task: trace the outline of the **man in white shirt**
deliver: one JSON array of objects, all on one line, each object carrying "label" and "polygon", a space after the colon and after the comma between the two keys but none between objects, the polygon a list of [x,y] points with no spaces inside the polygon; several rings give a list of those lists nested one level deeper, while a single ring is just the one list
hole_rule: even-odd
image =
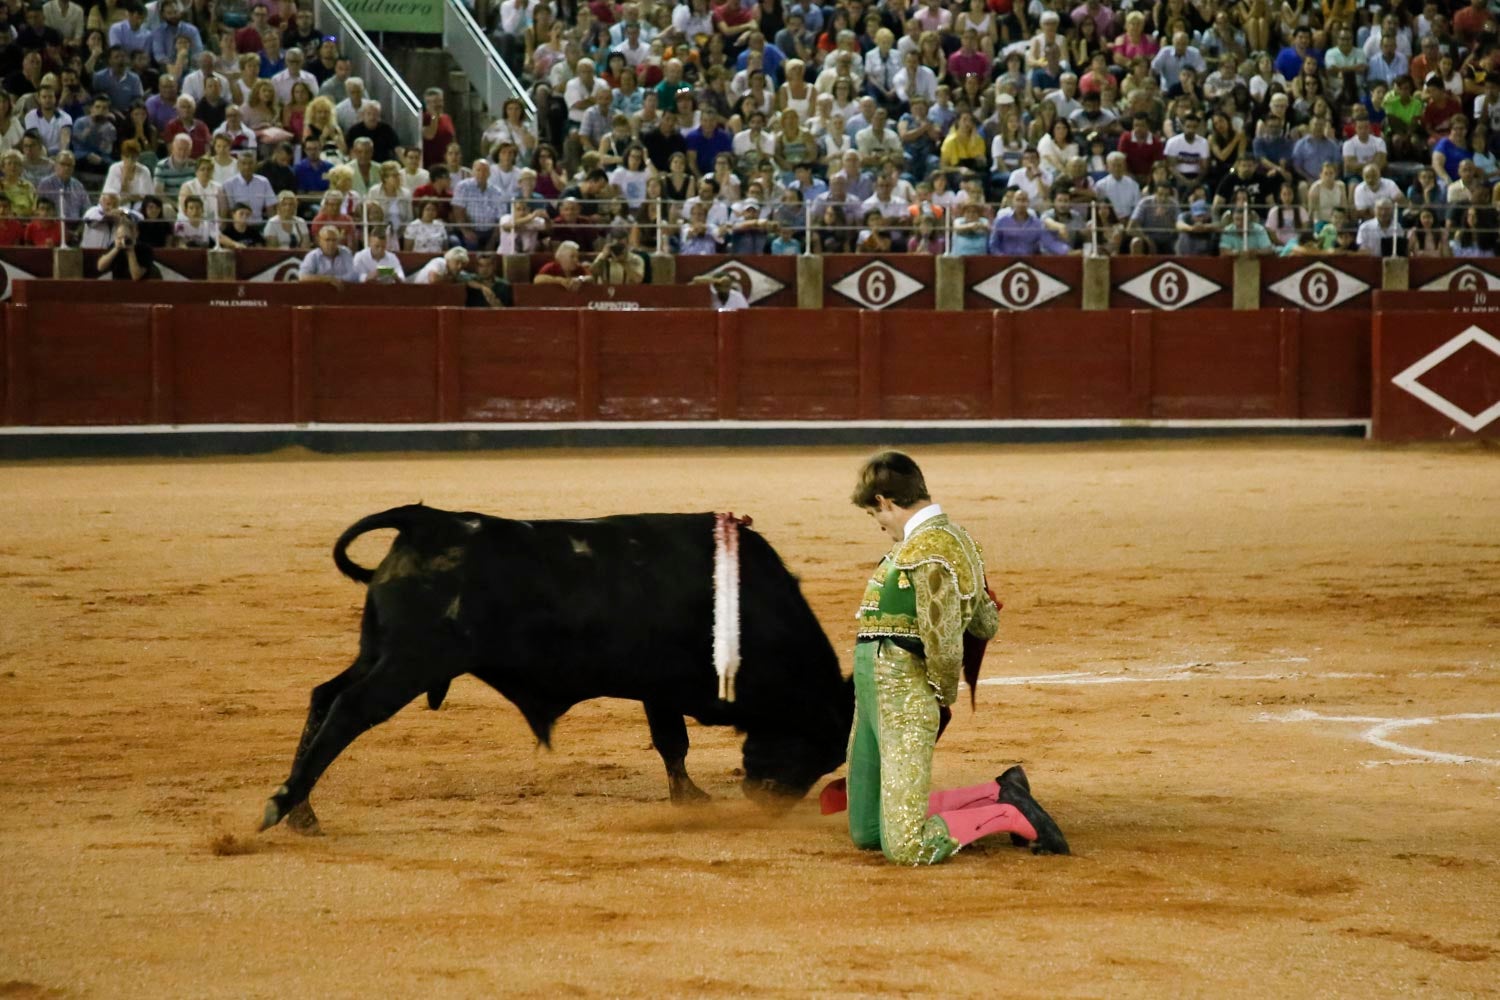
[{"label": "man in white shirt", "polygon": [[180,92],[194,98],[195,102],[201,102],[203,98],[205,80],[211,77],[218,77],[221,87],[221,94],[232,94],[228,78],[215,71],[216,58],[212,52],[206,49],[197,58],[198,69],[185,75],[181,83]]},{"label": "man in white shirt", "polygon": [[1182,131],[1168,140],[1163,149],[1163,155],[1173,172],[1185,186],[1190,186],[1201,177],[1209,160],[1209,146],[1207,140],[1197,133],[1201,122],[1196,113],[1190,112],[1182,118]]},{"label": "man in white shirt", "polygon": [[894,91],[902,102],[909,104],[914,97],[919,97],[931,103],[936,97],[938,84],[934,71],[920,64],[917,50],[909,50],[903,57],[903,66],[895,75],[893,82]]},{"label": "man in white shirt", "polygon": [[361,283],[397,283],[405,280],[404,268],[397,256],[387,251],[388,235],[384,226],[376,226],[371,229],[367,236],[366,247],[354,255],[352,280]]},{"label": "man in white shirt", "polygon": [[346,133],[360,120],[361,109],[365,100],[365,88],[361,78],[352,76],[345,81],[346,98],[338,103],[335,108],[335,118],[341,130]]},{"label": "man in white shirt", "polygon": [[240,105],[230,104],[225,107],[225,120],[212,134],[229,136],[233,150],[247,150],[253,152],[257,150],[258,142],[254,131],[243,123]]},{"label": "man in white shirt", "polygon": [[82,42],[84,37],[85,19],[84,9],[81,5],[70,0],[48,0],[43,7],[45,25],[61,34],[65,42],[76,45]]},{"label": "man in white shirt", "polygon": [[252,151],[244,151],[238,154],[238,174],[223,182],[223,193],[229,205],[244,204],[250,208],[252,220],[258,224],[274,212],[276,204],[276,193],[267,178],[256,173],[256,154]]},{"label": "man in white shirt", "polygon": [[1353,188],[1353,203],[1356,219],[1370,219],[1381,201],[1399,203],[1407,201],[1397,184],[1391,180],[1383,177],[1374,164],[1367,164],[1363,170],[1363,181]]},{"label": "man in white shirt", "polygon": [[271,78],[279,102],[284,105],[290,101],[292,88],[298,81],[306,84],[311,94],[316,95],[319,89],[319,82],[313,74],[305,69],[305,57],[301,49],[293,47],[285,53],[286,68]]},{"label": "man in white shirt", "polygon": [[1405,256],[1402,231],[1396,221],[1394,203],[1388,199],[1382,199],[1375,204],[1375,216],[1366,220],[1359,226],[1356,242],[1360,251],[1371,256]]},{"label": "man in white shirt", "polygon": [[37,93],[37,107],[27,112],[23,120],[23,129],[35,129],[40,135],[48,156],[56,156],[61,149],[70,147],[73,121],[72,117],[58,108],[56,91],[51,86],[44,86]]},{"label": "man in white shirt", "polygon": [[565,101],[568,107],[568,119],[576,124],[581,125],[585,115],[596,100],[596,96],[601,90],[607,93],[611,92],[609,86],[596,77],[594,64],[591,59],[579,58],[575,69],[576,75],[567,82],[565,89]]},{"label": "man in white shirt", "polygon": [[618,52],[625,56],[627,65],[632,68],[636,68],[647,62],[651,54],[651,46],[641,38],[641,25],[639,21],[625,26],[625,38],[611,49],[612,52]]},{"label": "man in white shirt", "polygon": [[1127,172],[1127,159],[1124,153],[1114,151],[1106,157],[1108,175],[1094,183],[1095,194],[1107,199],[1113,208],[1117,219],[1126,220],[1130,218],[1141,197],[1139,184]]},{"label": "man in white shirt", "polygon": [[1343,143],[1342,152],[1346,179],[1361,176],[1366,165],[1374,165],[1379,173],[1383,173],[1387,162],[1387,146],[1381,137],[1372,135],[1369,119],[1362,109],[1357,107],[1355,122],[1355,135]]}]

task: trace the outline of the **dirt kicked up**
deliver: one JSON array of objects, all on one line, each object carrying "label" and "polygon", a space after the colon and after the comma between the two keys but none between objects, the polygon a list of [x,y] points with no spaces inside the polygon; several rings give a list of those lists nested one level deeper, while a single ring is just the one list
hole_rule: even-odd
[{"label": "dirt kicked up", "polygon": [[[775,821],[739,798],[735,734],[693,726],[689,770],[716,802],[674,810],[639,705],[595,701],[563,717],[553,753],[537,751],[518,712],[473,679],[459,679],[441,712],[416,703],[356,741],[314,791],[326,837],[249,833],[289,764],[311,689],[353,658],[362,591],[333,570],[329,546],[359,516],[411,500],[527,518],[658,510],[747,512],[793,568],[848,666],[854,607],[883,537],[847,500],[860,449],[561,453],[0,465],[5,529],[0,535],[0,920],[0,997],[955,995],[960,996],[1370,996],[1491,994],[1500,972],[1500,460],[1482,449],[1389,450],[1357,442],[918,449],[937,499],[984,544],[1005,609],[973,715],[964,706],[937,751],[939,785],[979,782],[1020,760],[1077,854],[1055,859],[985,842],[936,869],[903,870],[850,848],[838,817],[820,817],[812,799]],[[372,565],[390,540],[378,534],[356,544],[354,558]]]}]

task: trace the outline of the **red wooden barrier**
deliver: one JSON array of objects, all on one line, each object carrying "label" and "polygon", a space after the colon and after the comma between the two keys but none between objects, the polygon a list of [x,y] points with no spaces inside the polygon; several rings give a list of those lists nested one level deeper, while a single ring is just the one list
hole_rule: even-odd
[{"label": "red wooden barrier", "polygon": [[1381,310],[1374,313],[1373,436],[1381,440],[1427,440],[1480,437],[1500,440],[1500,317],[1454,312],[1402,312]]},{"label": "red wooden barrier", "polygon": [[518,284],[513,287],[516,307],[525,308],[571,308],[588,307],[596,309],[616,308],[627,309],[708,309],[712,302],[710,289],[703,285],[690,286],[674,285],[631,285],[605,286],[588,284],[571,291],[562,286],[550,284]]},{"label": "red wooden barrier", "polygon": [[1033,318],[1002,311],[828,310],[810,327],[802,310],[761,309],[729,314],[705,310],[607,311],[416,309],[311,306],[229,309],[198,305],[50,303],[9,305],[4,343],[5,420],[14,424],[108,424],[254,422],[435,422],[465,420],[837,419],[1364,418],[1369,412],[1368,336],[1351,313],[1308,321],[1294,311],[1050,311]]},{"label": "red wooden barrier", "polygon": [[452,414],[443,418],[470,421],[580,420],[582,313],[513,309],[504,311],[472,310],[440,313],[440,318],[452,318],[449,336],[454,342],[446,353],[445,376],[456,371],[456,383],[446,395],[454,400]]},{"label": "red wooden barrier", "polygon": [[778,310],[751,310],[720,314],[720,364],[734,374],[727,378],[721,376],[721,414],[742,419],[856,419],[860,414],[860,317],[857,312],[842,310],[821,313],[814,328],[791,320],[798,313]]},{"label": "red wooden barrier", "polygon": [[999,315],[996,325],[996,357],[994,362],[993,415],[1000,418],[1047,419],[1121,417],[1142,418],[1149,416],[1149,369],[1135,359],[1145,357],[1146,340],[1136,334],[1136,327],[1148,332],[1148,324],[1137,321],[1134,313],[1123,311],[1095,312],[1061,311],[1041,316]]},{"label": "red wooden barrier", "polygon": [[158,366],[165,374],[163,384],[170,387],[160,422],[183,424],[206,423],[282,423],[294,420],[291,310],[283,307],[238,310],[199,305],[179,305],[158,310],[166,316],[167,348]]},{"label": "red wooden barrier", "polygon": [[321,304],[343,306],[422,307],[463,306],[465,290],[456,285],[369,284],[336,286],[321,282],[262,283],[193,281],[171,282],[118,282],[87,280],[18,280],[14,286],[14,301],[36,305],[55,303],[129,303],[210,305],[224,307],[265,307]]}]

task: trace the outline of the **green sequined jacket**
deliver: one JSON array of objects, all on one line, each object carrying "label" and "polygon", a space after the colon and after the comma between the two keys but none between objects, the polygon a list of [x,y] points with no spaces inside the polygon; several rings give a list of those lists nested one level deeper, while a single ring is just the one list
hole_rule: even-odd
[{"label": "green sequined jacket", "polygon": [[984,590],[985,572],[981,550],[965,530],[941,514],[926,520],[884,557],[869,582],[856,616],[860,640],[890,638],[909,650],[918,645],[926,664],[928,679],[944,705],[954,704],[962,666],[964,632],[988,640],[998,631],[998,610]]}]

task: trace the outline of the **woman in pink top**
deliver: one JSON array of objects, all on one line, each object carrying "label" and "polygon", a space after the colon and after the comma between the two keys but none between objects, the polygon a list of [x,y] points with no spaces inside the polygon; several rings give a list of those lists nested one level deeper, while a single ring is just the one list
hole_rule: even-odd
[{"label": "woman in pink top", "polygon": [[1127,69],[1132,59],[1143,58],[1149,62],[1161,48],[1154,38],[1145,33],[1145,15],[1139,11],[1133,11],[1126,17],[1125,30],[1115,41],[1112,47],[1114,64]]}]

